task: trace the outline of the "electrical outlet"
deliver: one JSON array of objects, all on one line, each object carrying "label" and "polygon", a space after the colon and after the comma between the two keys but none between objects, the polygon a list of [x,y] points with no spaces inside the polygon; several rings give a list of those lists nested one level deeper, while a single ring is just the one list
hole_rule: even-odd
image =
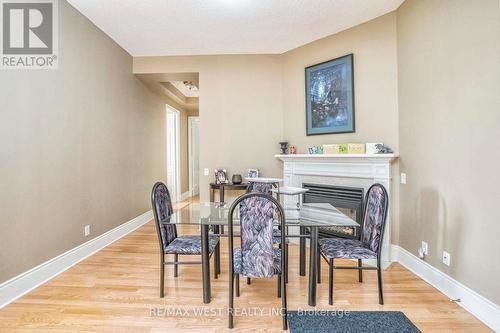
[{"label": "electrical outlet", "polygon": [[450,253],[446,252],[447,251],[443,251],[442,260],[443,264],[448,265],[446,266],[450,266],[451,262],[451,257]]},{"label": "electrical outlet", "polygon": [[84,228],[84,236],[86,237],[90,235],[90,225],[86,225]]},{"label": "electrical outlet", "polygon": [[204,168],[204,176],[209,176],[209,168]]},{"label": "electrical outlet", "polygon": [[424,241],[422,241],[421,245],[422,251],[424,255],[428,255],[428,243],[427,243]]},{"label": "electrical outlet", "polygon": [[406,173],[401,173],[400,176],[400,183],[402,184],[406,184],[407,180],[407,177]]}]

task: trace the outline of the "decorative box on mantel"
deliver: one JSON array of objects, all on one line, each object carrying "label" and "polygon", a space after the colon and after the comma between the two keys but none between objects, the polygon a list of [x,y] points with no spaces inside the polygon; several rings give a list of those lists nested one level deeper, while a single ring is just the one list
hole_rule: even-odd
[{"label": "decorative box on mantel", "polygon": [[[275,155],[275,157],[283,161],[283,186],[302,187],[304,183],[312,184],[360,188],[364,189],[364,195],[372,184],[377,183],[384,185],[387,190],[389,197],[389,211],[387,219],[382,251],[382,259],[386,268],[390,261],[391,227],[391,214],[393,201],[391,197],[392,189],[391,163],[398,157],[394,154],[318,154],[316,155],[308,154],[286,155]],[[289,207],[297,204],[290,198],[285,198],[284,206]]]}]

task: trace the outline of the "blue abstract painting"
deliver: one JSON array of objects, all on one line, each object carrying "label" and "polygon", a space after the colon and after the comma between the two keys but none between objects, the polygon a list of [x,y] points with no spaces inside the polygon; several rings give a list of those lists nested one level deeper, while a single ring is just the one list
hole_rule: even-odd
[{"label": "blue abstract painting", "polygon": [[306,78],[306,113],[307,135],[327,134],[336,133],[346,133],[355,131],[354,106],[353,61],[353,55],[351,54],[319,64],[305,68]]}]

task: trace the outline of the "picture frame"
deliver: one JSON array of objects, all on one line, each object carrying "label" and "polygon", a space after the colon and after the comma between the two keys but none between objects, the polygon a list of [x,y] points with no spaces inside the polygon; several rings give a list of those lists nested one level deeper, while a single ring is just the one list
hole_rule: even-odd
[{"label": "picture frame", "polygon": [[259,176],[259,169],[248,169],[247,176],[247,178],[258,178]]},{"label": "picture frame", "polygon": [[228,179],[226,169],[215,169],[215,183],[218,184],[226,184],[228,183]]},{"label": "picture frame", "polygon": [[350,54],[311,66],[305,68],[306,110],[306,135],[334,134],[355,132],[354,82],[354,77],[353,54]]}]

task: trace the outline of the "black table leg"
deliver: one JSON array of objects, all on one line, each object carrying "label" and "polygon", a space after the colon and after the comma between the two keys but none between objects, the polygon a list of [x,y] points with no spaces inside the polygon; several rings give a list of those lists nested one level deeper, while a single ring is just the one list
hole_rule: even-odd
[{"label": "black table leg", "polygon": [[315,306],[316,304],[317,271],[318,239],[318,230],[316,226],[312,226],[310,229],[310,255],[309,278],[309,291],[308,302],[309,306]]},{"label": "black table leg", "polygon": [[[224,184],[221,184],[219,190],[219,201],[220,203],[224,203],[225,197],[225,188]],[[222,224],[220,227],[220,231],[223,235],[224,233],[224,227]]]},{"label": "black table leg", "polygon": [[219,190],[219,202],[222,203],[224,202],[224,197],[225,193],[224,193],[225,191],[224,186],[225,185],[221,184]]},{"label": "black table leg", "polygon": [[299,238],[299,247],[300,251],[299,262],[299,266],[300,276],[305,276],[305,270],[306,272],[305,265],[305,261],[306,241],[305,237],[303,237],[305,234],[305,227],[300,226],[300,235],[303,236]]},{"label": "black table leg", "polygon": [[211,299],[210,275],[209,254],[209,224],[201,224],[201,230],[202,264],[202,269],[203,301],[205,304],[210,303]]},{"label": "black table leg", "polygon": [[[219,244],[216,246],[214,254],[214,259],[215,263],[214,268],[215,273],[214,277],[217,279],[219,274],[221,274],[220,259],[220,242],[219,240]],[[220,227],[219,225],[215,225],[213,226],[214,232],[214,234],[219,235],[220,231]]]}]

